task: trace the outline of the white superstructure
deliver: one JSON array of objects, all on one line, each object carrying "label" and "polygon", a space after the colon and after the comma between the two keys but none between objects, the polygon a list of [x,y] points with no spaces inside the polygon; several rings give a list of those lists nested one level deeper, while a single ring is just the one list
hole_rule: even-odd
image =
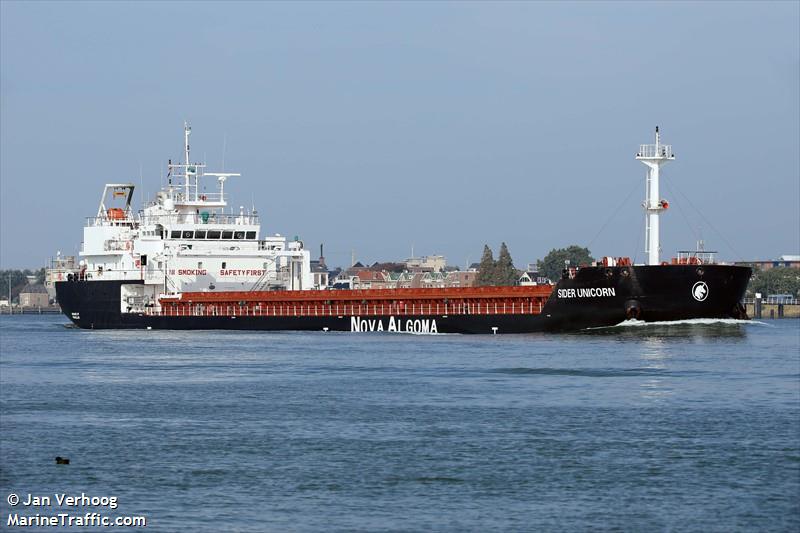
[{"label": "white superstructure", "polygon": [[[168,163],[167,184],[157,194],[155,200],[135,214],[131,207],[134,185],[127,183],[106,183],[96,217],[88,218],[82,245],[79,277],[88,281],[113,280],[140,280],[144,283],[122,285],[122,312],[136,312],[145,308],[158,308],[160,298],[191,291],[300,290],[322,288],[313,286],[309,252],[298,239],[290,241],[279,235],[261,237],[258,215],[241,207],[235,212],[227,211],[227,198],[224,188],[226,180],[240,174],[204,172],[205,164],[191,163],[189,147],[190,126],[184,127],[184,163]],[[213,192],[206,192],[203,177],[216,177]]]},{"label": "white superstructure", "polygon": [[661,145],[658,125],[655,131],[655,144],[642,144],[635,158],[648,166],[646,185],[646,198],[643,204],[646,214],[646,227],[645,250],[648,256],[648,265],[658,265],[660,261],[659,218],[661,211],[666,210],[669,206],[668,202],[659,197],[659,175],[661,166],[674,159],[671,145]]}]

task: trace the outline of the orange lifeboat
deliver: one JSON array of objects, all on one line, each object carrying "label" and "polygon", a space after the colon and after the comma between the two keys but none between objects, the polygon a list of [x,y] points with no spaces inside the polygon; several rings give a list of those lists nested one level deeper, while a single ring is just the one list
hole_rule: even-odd
[{"label": "orange lifeboat", "polygon": [[107,212],[108,218],[111,220],[122,220],[126,217],[123,209],[119,208],[109,208]]}]

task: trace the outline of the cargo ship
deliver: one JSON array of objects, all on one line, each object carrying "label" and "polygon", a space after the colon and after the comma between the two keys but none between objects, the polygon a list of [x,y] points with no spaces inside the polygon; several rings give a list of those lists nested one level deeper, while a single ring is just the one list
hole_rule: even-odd
[{"label": "cargo ship", "polygon": [[[206,172],[204,164],[191,162],[189,142],[191,127],[184,125],[183,162],[168,162],[167,183],[139,213],[132,209],[133,183],[106,183],[96,215],[86,220],[78,265],[70,272],[59,272],[55,290],[63,313],[80,328],[292,330],[316,331],[495,334],[577,330],[617,325],[625,320],[668,321],[697,318],[747,318],[741,302],[752,272],[749,268],[715,263],[713,253],[700,250],[680,253],[670,261],[659,260],[659,216],[670,205],[658,195],[660,167],[675,158],[670,145],[662,144],[657,127],[654,144],[641,145],[635,157],[647,166],[645,210],[647,264],[633,264],[628,257],[606,257],[590,265],[566,265],[559,281],[528,286],[504,286],[331,290],[312,273],[310,253],[300,239],[262,233],[257,211],[241,208],[235,213],[229,208],[225,182],[241,174],[226,172]],[[209,177],[215,181],[212,192],[205,192]]]}]

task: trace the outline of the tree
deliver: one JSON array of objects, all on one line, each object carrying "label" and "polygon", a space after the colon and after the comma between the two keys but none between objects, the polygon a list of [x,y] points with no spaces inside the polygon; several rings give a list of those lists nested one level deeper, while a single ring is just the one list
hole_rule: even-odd
[{"label": "tree", "polygon": [[515,285],[517,282],[519,277],[516,269],[514,268],[512,259],[506,244],[507,243],[503,242],[500,249],[499,255],[494,267],[494,285],[507,286]]},{"label": "tree", "polygon": [[494,279],[495,263],[492,251],[487,245],[485,245],[482,257],[479,265],[478,274],[476,278],[476,285],[481,286],[488,286],[493,284]]},{"label": "tree", "polygon": [[776,267],[768,270],[755,270],[749,284],[747,291],[747,297],[754,297],[755,293],[761,293],[763,297],[773,294],[791,294],[795,297],[800,296],[800,270],[787,267]]},{"label": "tree", "polygon": [[569,265],[575,267],[585,264],[589,264],[594,260],[589,249],[575,245],[572,245],[566,248],[552,250],[541,260],[537,261],[537,266],[540,274],[555,281],[561,278],[561,274],[565,266],[565,261],[569,260]]},{"label": "tree", "polygon": [[486,245],[479,265],[478,274],[476,280],[476,285],[481,286],[507,286],[516,284],[519,276],[517,270],[514,268],[512,259],[506,244],[502,242],[498,258],[494,261],[492,250]]},{"label": "tree", "polygon": [[21,291],[28,285],[27,276],[31,276],[35,275],[37,278],[37,283],[44,283],[45,269],[44,268],[34,271],[28,269],[22,270],[6,270],[0,271],[0,298],[7,298],[9,290],[9,281],[10,279],[11,293],[12,300],[16,299]]}]

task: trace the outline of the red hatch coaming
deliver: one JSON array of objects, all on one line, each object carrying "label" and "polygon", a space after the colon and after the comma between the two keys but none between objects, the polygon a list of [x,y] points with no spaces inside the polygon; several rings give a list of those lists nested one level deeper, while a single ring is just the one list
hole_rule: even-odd
[{"label": "red hatch coaming", "polygon": [[431,300],[436,301],[460,299],[495,299],[548,298],[552,292],[555,285],[539,285],[535,286],[502,286],[480,287],[432,288],[331,290],[281,291],[238,291],[216,292],[184,292],[179,301],[196,303],[209,302],[238,302],[290,303],[297,302],[328,301],[332,302],[406,300]]},{"label": "red hatch coaming", "polygon": [[395,315],[399,316],[441,314],[540,314],[553,289],[553,285],[533,286],[436,288],[288,291],[244,291],[183,293],[180,299],[161,298],[161,312],[149,310],[148,314],[159,314],[169,316],[249,316],[259,317],[282,316],[330,316],[353,315],[378,316]]}]

